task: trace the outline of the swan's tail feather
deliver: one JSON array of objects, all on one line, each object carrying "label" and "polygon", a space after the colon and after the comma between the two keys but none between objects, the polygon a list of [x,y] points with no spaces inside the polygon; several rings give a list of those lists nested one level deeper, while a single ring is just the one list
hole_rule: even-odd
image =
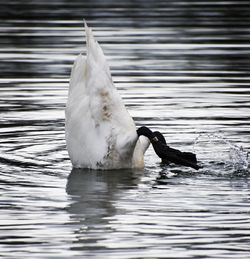
[{"label": "swan's tail feather", "polygon": [[86,40],[87,50],[87,67],[89,72],[92,72],[91,75],[92,78],[98,78],[102,77],[108,87],[113,87],[113,83],[108,63],[102,49],[99,44],[95,39],[93,35],[92,29],[89,28],[86,22],[85,23]]},{"label": "swan's tail feather", "polygon": [[95,39],[93,35],[92,29],[88,27],[86,21],[85,23],[86,40],[87,50],[87,56],[88,56],[94,59],[94,61],[102,64],[105,63],[106,65],[106,59],[102,50],[98,43]]},{"label": "swan's tail feather", "polygon": [[84,23],[84,24],[86,36],[86,41],[87,51],[89,50],[90,46],[94,44],[95,42],[93,35],[92,30],[93,29],[89,28],[85,20]]},{"label": "swan's tail feather", "polygon": [[70,79],[69,96],[73,90],[73,89],[77,88],[78,94],[80,93],[78,92],[84,92],[85,88],[84,77],[85,77],[86,63],[86,58],[79,54],[76,59],[72,68],[71,73]]}]

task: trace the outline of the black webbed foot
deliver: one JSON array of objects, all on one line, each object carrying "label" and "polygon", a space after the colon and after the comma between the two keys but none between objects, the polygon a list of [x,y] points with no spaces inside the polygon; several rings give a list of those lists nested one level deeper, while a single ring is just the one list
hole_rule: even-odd
[{"label": "black webbed foot", "polygon": [[153,132],[148,128],[144,126],[144,127],[139,128],[137,131],[138,135],[143,135],[149,138],[157,155],[161,158],[163,163],[169,164],[169,162],[193,168],[197,170],[200,168],[197,164],[197,159],[195,154],[190,152],[183,152],[179,150],[172,148],[168,146],[164,137],[159,131]]}]

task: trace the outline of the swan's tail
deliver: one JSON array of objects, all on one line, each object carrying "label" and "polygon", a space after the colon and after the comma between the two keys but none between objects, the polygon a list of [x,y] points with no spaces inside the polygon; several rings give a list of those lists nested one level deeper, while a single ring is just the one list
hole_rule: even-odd
[{"label": "swan's tail", "polygon": [[107,86],[113,86],[113,83],[108,63],[102,49],[99,44],[95,39],[93,35],[92,29],[88,27],[87,23],[84,21],[85,30],[86,34],[86,38],[87,56],[87,67],[88,67],[93,71],[94,71],[98,74],[103,75],[102,80],[107,82]]}]

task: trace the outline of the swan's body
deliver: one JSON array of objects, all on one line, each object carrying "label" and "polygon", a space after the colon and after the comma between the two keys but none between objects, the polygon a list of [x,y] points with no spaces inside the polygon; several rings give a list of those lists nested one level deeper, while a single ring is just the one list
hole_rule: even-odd
[{"label": "swan's body", "polygon": [[127,111],[113,83],[109,68],[102,50],[98,43],[94,38],[91,30],[85,25],[87,40],[87,56],[84,57],[80,54],[77,58],[72,69],[66,111],[66,140],[68,152],[74,168],[108,169],[127,168],[140,168],[144,166],[144,153],[149,144],[149,140],[142,136],[138,140],[135,124],[133,120]]}]

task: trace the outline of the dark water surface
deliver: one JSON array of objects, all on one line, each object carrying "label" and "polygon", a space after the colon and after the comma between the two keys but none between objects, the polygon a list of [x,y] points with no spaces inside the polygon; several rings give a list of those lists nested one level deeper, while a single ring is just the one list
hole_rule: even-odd
[{"label": "dark water surface", "polygon": [[[0,18],[0,181],[0,258],[7,258],[234,258],[250,258],[250,197],[249,168],[246,154],[250,148],[250,6],[249,1],[157,1],[67,0],[43,1],[1,1]],[[144,171],[125,170],[101,172],[96,171],[72,170],[66,149],[64,135],[64,112],[71,65],[78,52],[85,52],[83,17],[94,28],[94,32],[108,58],[115,83],[137,125],[145,125],[162,132],[171,146],[187,151],[195,151],[204,168],[198,172],[186,168],[162,166],[151,148],[146,155],[146,166]]]}]

